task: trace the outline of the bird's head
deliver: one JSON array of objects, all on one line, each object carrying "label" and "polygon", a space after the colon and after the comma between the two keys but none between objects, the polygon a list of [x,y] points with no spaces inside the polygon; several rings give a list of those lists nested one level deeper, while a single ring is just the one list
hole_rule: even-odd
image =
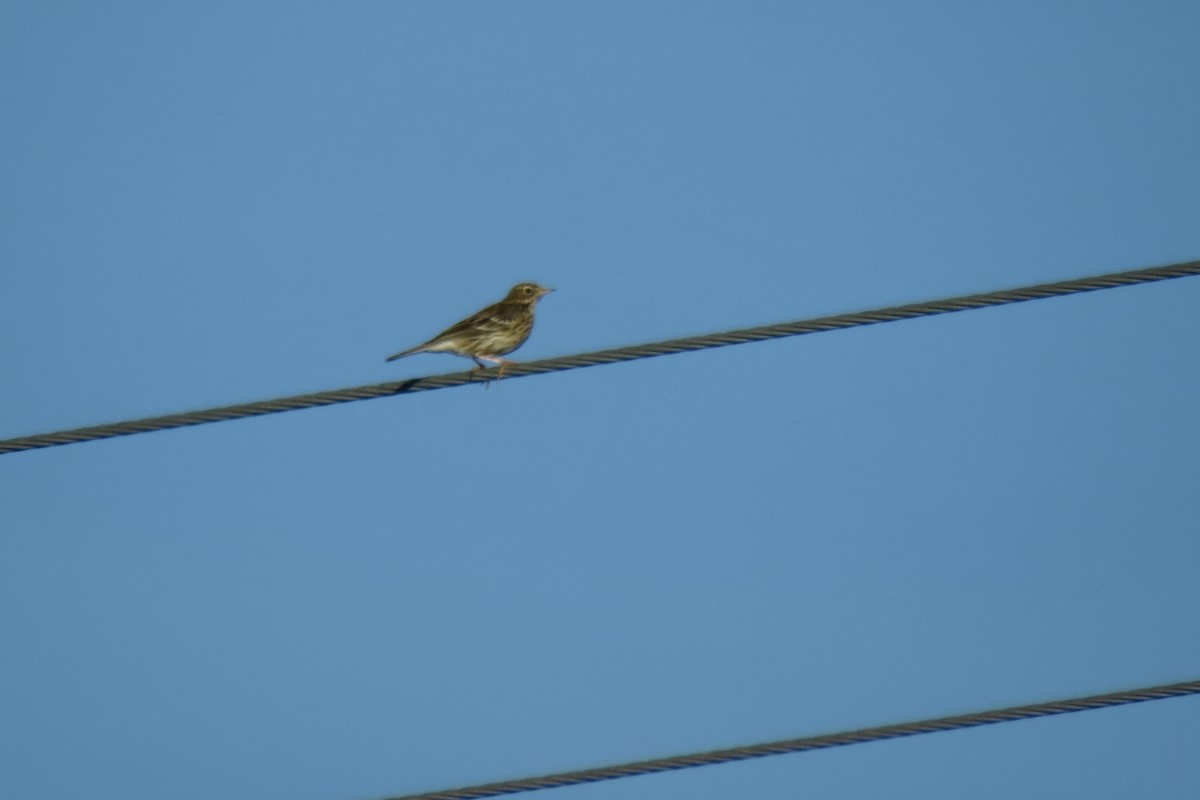
[{"label": "bird's head", "polygon": [[515,285],[509,292],[504,301],[534,304],[543,296],[553,290],[539,285],[535,283],[526,282]]}]

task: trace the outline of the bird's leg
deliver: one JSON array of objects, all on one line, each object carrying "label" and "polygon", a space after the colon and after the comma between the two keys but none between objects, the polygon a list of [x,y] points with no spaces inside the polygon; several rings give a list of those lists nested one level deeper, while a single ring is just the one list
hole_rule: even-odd
[{"label": "bird's leg", "polygon": [[[471,380],[473,381],[476,374],[490,368],[490,364],[486,364],[480,359],[486,359],[487,361],[496,362],[496,360],[487,356],[477,356],[471,355],[470,358],[475,362],[477,366],[471,370]],[[491,380],[484,376],[484,383],[486,389],[490,386]]]},{"label": "bird's leg", "polygon": [[474,356],[469,356],[476,365],[471,371],[469,380],[473,382],[475,378],[475,375],[485,369],[487,365]]},{"label": "bird's leg", "polygon": [[499,366],[499,369],[496,378],[497,384],[502,378],[506,367],[515,363],[504,359],[490,356],[478,356],[481,358]]}]

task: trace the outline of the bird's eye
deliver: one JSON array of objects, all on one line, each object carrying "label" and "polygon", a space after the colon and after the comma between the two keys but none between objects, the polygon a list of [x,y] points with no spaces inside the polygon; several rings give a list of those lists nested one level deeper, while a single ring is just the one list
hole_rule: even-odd
[{"label": "bird's eye", "polygon": [[524,287],[524,293],[528,295],[533,293],[533,288],[529,286],[525,286],[527,287]]}]

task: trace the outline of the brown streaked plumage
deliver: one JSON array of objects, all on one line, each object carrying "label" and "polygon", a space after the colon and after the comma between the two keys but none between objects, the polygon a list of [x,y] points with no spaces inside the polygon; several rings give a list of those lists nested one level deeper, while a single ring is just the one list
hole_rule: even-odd
[{"label": "brown streaked plumage", "polygon": [[499,357],[514,351],[526,341],[532,330],[534,319],[534,309],[539,299],[551,290],[533,283],[519,283],[510,290],[504,299],[483,309],[453,325],[421,345],[394,354],[386,358],[388,362],[410,355],[425,352],[446,352],[470,358],[477,364],[477,370],[487,366],[484,361],[499,365],[501,377],[505,367],[513,363]]}]

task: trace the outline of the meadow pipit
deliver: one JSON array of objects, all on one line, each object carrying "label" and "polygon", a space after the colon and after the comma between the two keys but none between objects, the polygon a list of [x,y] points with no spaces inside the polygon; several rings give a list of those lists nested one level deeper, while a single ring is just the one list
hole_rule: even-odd
[{"label": "meadow pipit", "polygon": [[499,365],[500,371],[498,377],[502,377],[504,368],[514,362],[500,358],[521,346],[530,335],[534,320],[534,308],[539,299],[551,290],[532,283],[520,283],[513,287],[504,299],[481,310],[448,328],[423,344],[397,353],[387,358],[388,362],[410,355],[425,352],[446,352],[470,358],[477,364],[476,371],[485,367],[484,361]]}]

